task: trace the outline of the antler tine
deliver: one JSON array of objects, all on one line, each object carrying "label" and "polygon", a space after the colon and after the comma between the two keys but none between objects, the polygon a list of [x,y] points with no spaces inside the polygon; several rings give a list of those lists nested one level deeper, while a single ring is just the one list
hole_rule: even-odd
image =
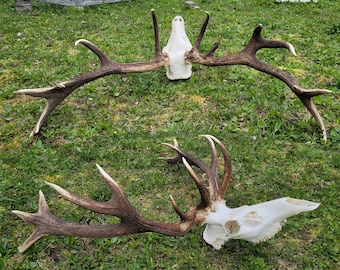
[{"label": "antler tine", "polygon": [[[39,194],[39,208],[38,212],[34,214],[16,210],[11,211],[26,222],[34,225],[34,220],[38,219],[40,215],[41,216],[45,213],[49,216],[50,212],[48,205],[47,205],[45,197],[42,191],[40,189]],[[49,234],[43,231],[41,227],[34,227],[34,231],[33,232],[26,240],[22,245],[18,247],[18,251],[21,253],[28,249],[28,248],[41,238]]]},{"label": "antler tine", "polygon": [[78,46],[78,44],[82,44],[85,46],[98,56],[99,59],[101,63],[101,66],[104,66],[109,63],[112,62],[106,55],[106,54],[95,45],[91,42],[85,39],[80,39],[75,42],[75,46]]},{"label": "antler tine", "polygon": [[[198,188],[201,198],[200,202],[198,204],[195,209],[195,211],[205,209],[209,207],[210,205],[210,199],[206,189],[195,172],[190,165],[183,156],[182,158],[182,162],[194,180],[197,188]],[[184,221],[190,219],[190,215],[187,214],[182,211],[181,211],[173,197],[170,194],[170,199],[172,204],[175,211],[180,217],[182,221]]]},{"label": "antler tine", "polygon": [[311,98],[318,95],[332,93],[332,91],[325,89],[305,89],[298,85],[295,85],[294,87],[296,91],[298,96],[308,110],[312,115],[316,121],[323,135],[323,139],[326,143],[327,139],[327,132],[321,116],[316,107],[312,101]]},{"label": "antler tine", "polygon": [[[180,149],[179,145],[176,139],[174,139],[174,145],[172,145],[168,143],[163,143],[161,144],[167,146],[171,148],[177,152],[177,155],[173,157],[160,157],[160,159],[164,160],[171,164],[174,163],[181,163],[182,159],[183,153]],[[182,155],[180,154],[181,152],[182,154]]]},{"label": "antler tine", "polygon": [[180,209],[173,197],[171,194],[169,197],[173,207],[175,211],[182,221],[186,220],[188,219],[188,215],[182,211]]},{"label": "antler tine", "polygon": [[293,45],[288,42],[279,40],[271,40],[264,38],[261,34],[263,28],[262,24],[258,24],[260,25],[257,25],[253,32],[253,34],[250,40],[246,46],[244,50],[250,50],[253,52],[250,54],[256,54],[256,53],[259,49],[266,48],[285,48],[289,50],[292,54],[292,55],[297,56],[297,55],[293,46]]},{"label": "antler tine", "polygon": [[162,51],[160,42],[160,38],[158,24],[156,14],[154,9],[151,9],[152,19],[153,19],[154,31],[154,39],[155,45],[154,43],[155,49],[156,57],[162,57]]},{"label": "antler tine", "polygon": [[200,160],[185,152],[181,150],[176,140],[174,140],[174,145],[172,145],[168,143],[163,143],[161,144],[167,146],[177,152],[177,156],[169,158],[165,157],[160,158],[170,163],[182,163],[182,158],[184,157],[189,164],[192,165],[193,165],[199,168],[206,173],[209,171],[209,167]]},{"label": "antler tine", "polygon": [[216,148],[213,140],[210,135],[199,135],[202,137],[206,138],[208,141],[210,146],[211,154],[211,161],[209,169],[206,173],[207,173],[209,184],[210,198],[213,203],[217,200],[218,194],[219,185],[218,184],[218,160]]},{"label": "antler tine", "polygon": [[[215,137],[210,135],[200,135],[207,139],[209,143],[211,152],[211,160],[210,167],[198,159],[181,150],[176,140],[174,140],[174,145],[163,143],[165,145],[171,148],[176,151],[178,155],[174,157],[170,158],[161,158],[169,163],[183,163],[190,173],[196,183],[196,184],[201,182],[190,166],[191,165],[195,165],[207,174],[209,185],[210,203],[213,203],[222,199],[223,199],[225,192],[229,185],[230,181],[232,167],[231,166],[231,160],[226,150],[224,145]],[[218,158],[215,143],[217,143],[221,151],[224,158],[224,173],[222,181],[220,187],[218,181]],[[198,189],[201,188],[197,185]]]},{"label": "antler tine", "polygon": [[182,161],[183,163],[186,168],[187,169],[194,180],[197,187],[199,191],[201,196],[201,200],[198,206],[197,205],[197,209],[203,209],[209,206],[210,205],[210,201],[209,196],[204,186],[200,180],[195,172],[184,157],[183,156]]},{"label": "antler tine", "polygon": [[194,44],[193,48],[197,49],[198,50],[199,50],[201,42],[205,33],[207,26],[209,22],[210,16],[208,12],[204,12],[206,13],[206,17],[204,22],[202,26],[199,34]]},{"label": "antler tine", "polygon": [[230,183],[230,180],[232,172],[232,168],[231,159],[225,147],[220,140],[219,140],[215,137],[211,135],[205,135],[208,136],[216,143],[217,143],[224,158],[224,173],[222,181],[218,189],[218,196],[217,200],[222,199],[223,199],[225,191],[226,191]]},{"label": "antler tine", "polygon": [[[115,181],[96,163],[97,168],[104,179],[112,191],[112,195],[110,200],[106,202],[101,202],[76,195],[66,190],[55,184],[48,182],[44,182],[51,187],[56,191],[63,197],[73,203],[81,207],[89,210],[93,212],[111,215],[115,216],[119,215],[120,218],[130,217],[132,212],[135,212],[130,203],[127,199],[119,185]],[[122,214],[121,210],[122,206],[125,210]]]},{"label": "antler tine", "polygon": [[[200,193],[201,198],[200,202],[197,207],[197,209],[202,209],[209,206],[210,204],[209,196],[205,188],[202,183],[199,179],[197,175],[194,171],[189,165],[193,165],[199,168],[209,176],[210,175],[209,170],[210,172],[210,168],[200,160],[185,152],[181,150],[178,143],[176,139],[174,139],[174,145],[172,145],[168,143],[161,143],[164,145],[169,147],[175,151],[177,152],[177,156],[169,158],[164,157],[160,158],[172,164],[175,163],[183,163],[191,175],[194,180],[197,187]],[[173,205],[177,213],[181,216],[178,212],[177,208],[179,207],[175,208],[175,204],[173,202]],[[171,201],[174,202],[173,200]]]}]

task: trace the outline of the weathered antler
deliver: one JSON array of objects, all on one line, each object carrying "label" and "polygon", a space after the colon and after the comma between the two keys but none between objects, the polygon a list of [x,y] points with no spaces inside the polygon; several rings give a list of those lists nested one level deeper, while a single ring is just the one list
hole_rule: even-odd
[{"label": "weathered antler", "polygon": [[256,56],[257,51],[264,48],[283,48],[287,49],[296,57],[296,53],[294,47],[289,43],[284,41],[270,40],[263,38],[261,34],[262,29],[262,25],[260,24],[256,27],[251,38],[243,50],[240,51],[233,54],[218,58],[213,56],[220,44],[220,40],[218,40],[210,50],[205,55],[199,52],[200,45],[209,21],[209,15],[208,12],[198,37],[194,45],[190,51],[185,54],[185,58],[187,62],[200,64],[208,66],[242,65],[245,65],[255,69],[273,76],[284,82],[300,99],[316,121],[323,134],[323,139],[327,140],[326,128],[325,127],[322,119],[317,109],[311,100],[312,97],[324,94],[331,93],[331,91],[326,89],[305,89],[299,85],[297,81],[289,74],[277,68],[264,63],[258,60]]},{"label": "weathered antler", "polygon": [[[306,201],[288,198],[284,198],[252,206],[245,206],[234,209],[227,208],[223,199],[224,193],[228,186],[231,174],[231,166],[230,159],[222,143],[214,137],[209,135],[203,135],[209,142],[211,150],[211,164],[207,165],[198,159],[182,151],[176,141],[174,145],[166,144],[177,152],[178,156],[174,158],[165,158],[169,163],[180,162],[185,165],[195,182],[201,197],[200,201],[196,206],[187,212],[181,211],[174,199],[170,196],[173,207],[181,220],[176,223],[166,223],[148,219],[142,216],[133,208],[120,187],[98,164],[97,166],[101,174],[112,191],[112,196],[108,201],[102,202],[82,197],[69,192],[57,185],[45,182],[51,187],[68,200],[84,208],[97,213],[112,215],[120,218],[120,223],[109,225],[97,225],[75,224],[56,217],[52,214],[41,191],[39,199],[39,209],[37,213],[28,213],[16,210],[12,212],[35,227],[30,237],[19,248],[19,252],[23,252],[42,237],[50,235],[77,236],[87,238],[102,238],[126,235],[135,233],[154,232],[172,236],[180,236],[185,234],[196,224],[208,224],[204,234],[204,239],[218,250],[224,242],[232,238],[244,239],[254,242],[265,241],[274,235],[281,227],[281,223],[285,218],[303,211],[309,211],[317,208],[319,204]],[[217,143],[224,157],[225,169],[223,180],[219,185],[217,172],[218,161],[215,143]],[[192,168],[190,164],[199,167],[207,174],[209,186],[209,193]],[[241,215],[241,219],[237,216]]]}]

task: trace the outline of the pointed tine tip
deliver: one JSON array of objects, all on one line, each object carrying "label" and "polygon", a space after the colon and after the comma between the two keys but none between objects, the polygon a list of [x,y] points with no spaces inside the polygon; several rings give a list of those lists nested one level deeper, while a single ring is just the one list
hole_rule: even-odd
[{"label": "pointed tine tip", "polygon": [[16,94],[22,94],[22,91],[25,89],[20,89],[13,92]]},{"label": "pointed tine tip", "polygon": [[173,146],[168,143],[161,143],[162,145],[170,147],[171,146]]},{"label": "pointed tine tip", "polygon": [[75,42],[75,46],[76,46],[80,45],[78,44],[81,43],[85,40],[83,39],[79,39]]},{"label": "pointed tine tip", "polygon": [[28,248],[29,247],[23,246],[19,246],[18,249],[19,254],[20,253],[24,253]]},{"label": "pointed tine tip", "polygon": [[177,205],[172,195],[169,195],[170,200],[173,206],[176,206],[174,205],[178,206]]},{"label": "pointed tine tip", "polygon": [[176,212],[177,214],[179,210],[179,208],[175,200],[172,195],[169,195],[170,200],[172,205]]},{"label": "pointed tine tip", "polygon": [[96,164],[96,166],[100,173],[112,189],[112,185],[117,188],[118,187],[120,189],[119,185],[115,182],[109,174],[105,172],[103,168],[98,164]]},{"label": "pointed tine tip", "polygon": [[33,130],[32,131],[29,135],[30,138],[35,136],[39,131],[40,130],[36,131],[36,129],[35,129]]},{"label": "pointed tine tip", "polygon": [[[42,191],[40,189],[39,191],[39,200],[43,199],[44,201],[45,199],[45,197]],[[49,183],[50,182],[45,181],[45,183]],[[50,184],[51,184],[52,183],[50,183]]]},{"label": "pointed tine tip", "polygon": [[199,137],[203,137],[208,139],[209,140],[211,136],[212,135],[206,134],[201,134],[203,135],[199,135]]},{"label": "pointed tine tip", "polygon": [[106,179],[107,178],[111,178],[104,170],[99,164],[96,164],[96,166],[102,176]]},{"label": "pointed tine tip", "polygon": [[174,145],[167,143],[162,143],[162,145],[166,146],[174,150],[177,150],[178,148],[178,144],[177,146],[175,145]]},{"label": "pointed tine tip", "polygon": [[173,208],[175,211],[179,216],[181,220],[186,220],[187,218],[185,213],[181,211],[179,207],[174,199],[172,195],[169,196],[172,204]]},{"label": "pointed tine tip", "polygon": [[42,212],[49,211],[49,208],[44,195],[42,191],[40,189],[39,191],[39,212]]},{"label": "pointed tine tip", "polygon": [[179,145],[176,139],[174,139],[174,144],[172,145],[168,143],[160,143],[163,145],[167,146],[171,148],[179,148]]},{"label": "pointed tine tip", "polygon": [[80,44],[86,45],[87,44],[93,45],[91,42],[85,39],[79,39],[75,42],[75,46],[78,46]]},{"label": "pointed tine tip", "polygon": [[288,49],[291,53],[292,55],[297,56],[295,49],[292,44],[291,44],[287,42],[288,48]]},{"label": "pointed tine tip", "polygon": [[183,157],[182,156],[182,161],[185,166],[188,170],[192,170],[191,166],[189,164],[185,158]]},{"label": "pointed tine tip", "polygon": [[[58,193],[65,198],[69,198],[70,192],[69,192],[63,188],[58,185],[51,183],[47,181],[45,181],[45,185],[46,184],[52,188]],[[41,193],[43,197],[44,204],[42,205],[46,205],[47,209],[48,208],[47,203],[46,204],[45,198],[42,193],[41,191]],[[39,199],[39,203],[40,205],[40,201]]]},{"label": "pointed tine tip", "polygon": [[325,144],[327,141],[327,134],[326,130],[323,130],[323,140]]},{"label": "pointed tine tip", "polygon": [[200,137],[202,137],[206,138],[209,142],[211,148],[212,154],[216,154],[216,150],[215,146],[214,141],[217,142],[219,142],[218,139],[211,135],[206,134],[204,135],[200,135]]},{"label": "pointed tine tip", "polygon": [[25,252],[28,249],[35,243],[40,239],[43,237],[49,235],[47,234],[42,233],[39,229],[35,229],[31,235],[26,240],[22,245],[18,247],[18,251],[21,253]]},{"label": "pointed tine tip", "polygon": [[100,165],[96,163],[96,166],[98,170],[103,170],[101,166]]},{"label": "pointed tine tip", "polygon": [[11,212],[16,215],[20,218],[24,220],[26,220],[24,219],[30,215],[29,213],[17,210],[12,210]]},{"label": "pointed tine tip", "polygon": [[215,136],[207,134],[203,134],[205,135],[199,135],[206,138],[209,138],[217,143],[220,143],[220,140],[215,137]]},{"label": "pointed tine tip", "polygon": [[[59,193],[61,192],[57,191],[62,188],[57,185],[47,181],[45,181],[45,185],[46,184],[55,190]],[[40,190],[39,193],[39,197],[44,197],[44,195]]]}]

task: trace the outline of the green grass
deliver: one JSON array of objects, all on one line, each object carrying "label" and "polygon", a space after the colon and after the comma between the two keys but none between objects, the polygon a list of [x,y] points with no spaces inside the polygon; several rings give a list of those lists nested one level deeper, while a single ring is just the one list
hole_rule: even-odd
[{"label": "green grass", "polygon": [[[182,1],[135,1],[89,7],[81,11],[73,8],[34,2],[33,12],[17,14],[12,0],[2,0],[0,6],[0,269],[340,269],[339,248],[340,110],[340,67],[339,4],[332,0],[319,0],[316,4],[289,3],[275,4],[275,0],[243,1],[196,1],[202,10],[185,9]],[[323,203],[317,210],[290,218],[281,232],[267,242],[256,245],[240,240],[229,241],[219,252],[207,245],[202,238],[203,227],[196,226],[184,237],[171,237],[150,233],[107,239],[81,239],[73,237],[44,237],[23,254],[17,253],[17,247],[32,233],[32,228],[10,212],[15,209],[30,212],[37,211],[38,191],[43,191],[53,213],[62,218],[80,223],[89,222],[93,223],[112,222],[111,218],[86,211],[70,204],[43,183],[48,180],[69,190],[97,200],[109,199],[110,194],[94,165],[99,163],[120,185],[135,207],[146,217],[168,221],[177,220],[167,195],[172,194],[183,209],[196,205],[199,196],[184,166],[169,166],[157,157],[169,155],[169,150],[160,144],[176,138],[184,149],[202,159],[209,157],[209,149],[204,139],[198,138],[199,134],[212,134],[224,142],[232,158],[233,170],[232,183],[226,195],[227,205],[233,207],[260,202],[286,196],[310,200]],[[28,137],[45,104],[43,100],[14,95],[14,90],[50,86],[98,66],[98,60],[84,46],[74,47],[74,42],[80,38],[88,39],[104,50],[116,62],[147,61],[153,57],[153,31],[150,8],[155,8],[160,27],[161,43],[165,47],[169,36],[172,18],[177,15],[183,16],[189,38],[194,41],[204,19],[204,10],[208,10],[212,18],[200,49],[207,51],[218,37],[222,36],[222,44],[216,55],[220,56],[240,50],[249,39],[255,26],[261,22],[264,26],[263,35],[268,38],[286,40],[294,45],[299,56],[292,58],[285,49],[262,50],[258,56],[264,61],[285,70],[297,78],[305,88],[325,88],[334,93],[313,98],[326,124],[329,140],[324,144],[315,122],[286,85],[274,78],[245,67],[214,67],[193,66],[194,76],[188,81],[168,82],[163,69],[144,74],[114,75],[93,82],[74,92],[54,111],[42,128],[40,135],[33,140]]]}]

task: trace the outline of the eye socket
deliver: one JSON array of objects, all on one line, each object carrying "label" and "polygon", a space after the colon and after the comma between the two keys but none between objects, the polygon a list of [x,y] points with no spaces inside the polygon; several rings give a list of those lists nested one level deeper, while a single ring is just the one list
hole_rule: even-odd
[{"label": "eye socket", "polygon": [[231,221],[227,221],[224,225],[225,228],[227,232],[231,235],[238,233],[240,229],[240,226],[236,220],[229,220]]}]

